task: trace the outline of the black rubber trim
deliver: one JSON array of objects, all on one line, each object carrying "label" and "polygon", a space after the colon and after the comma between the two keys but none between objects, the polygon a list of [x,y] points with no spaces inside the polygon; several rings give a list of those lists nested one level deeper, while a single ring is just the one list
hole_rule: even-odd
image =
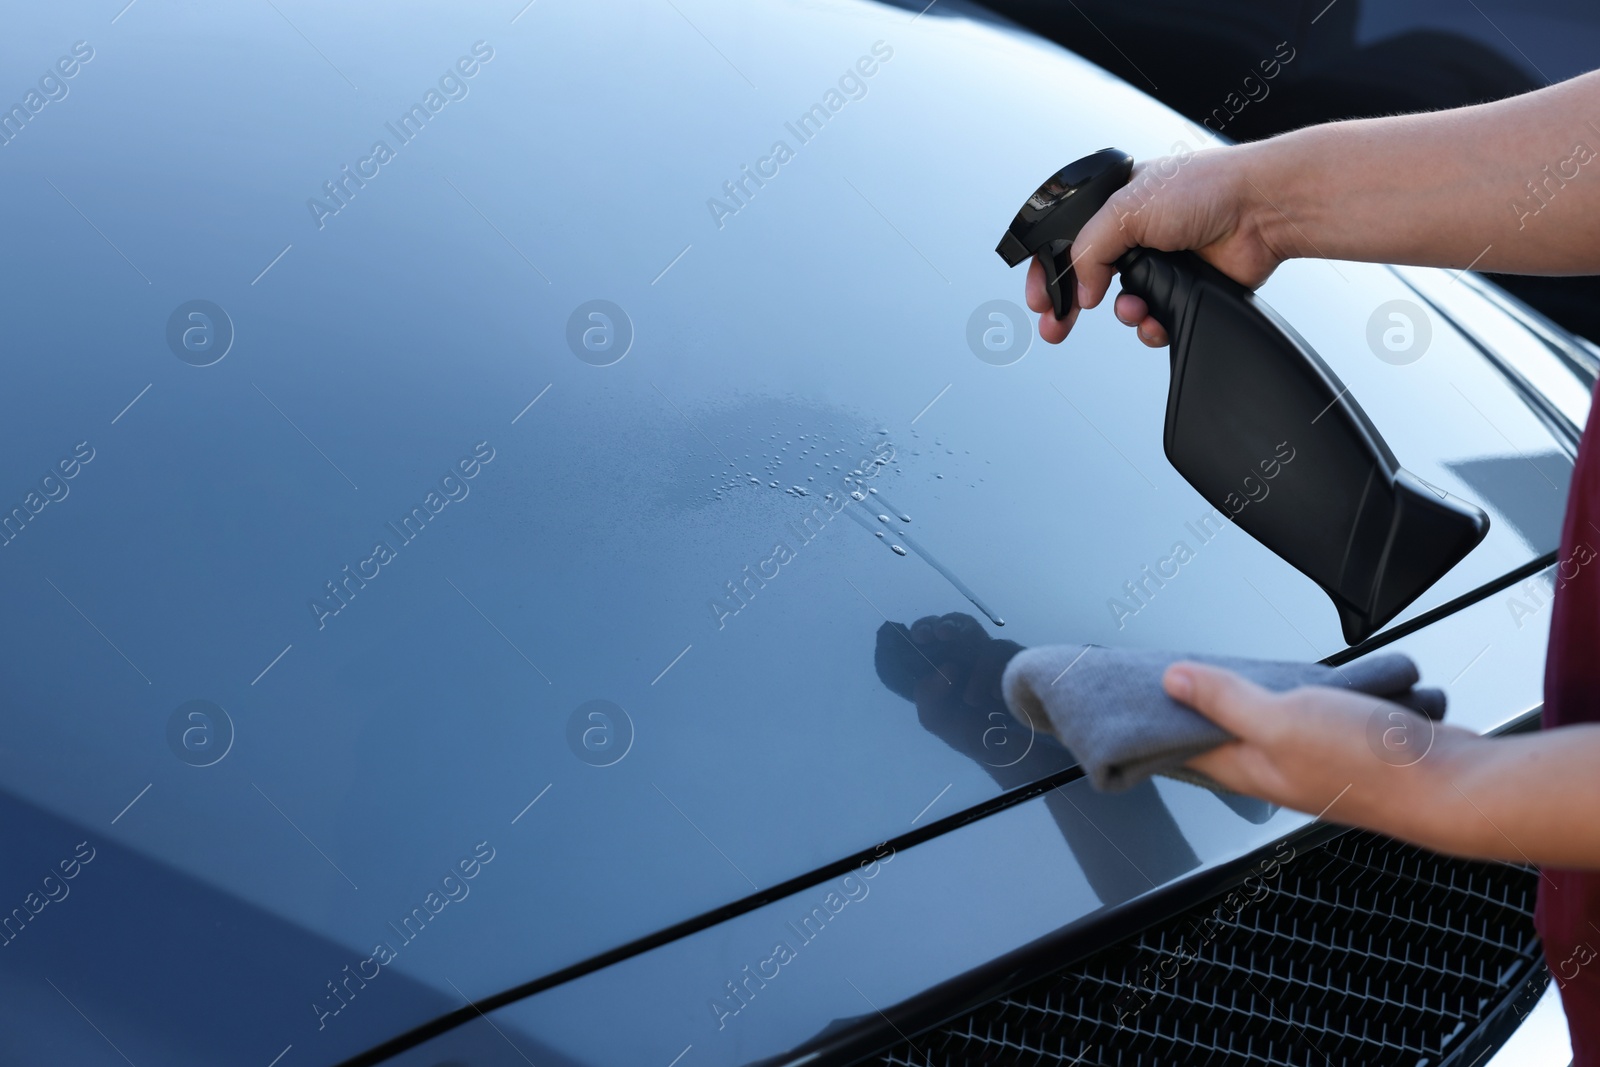
[{"label": "black rubber trim", "polygon": [[1355,645],[1350,646],[1325,658],[1322,662],[1331,666],[1339,666],[1401,638],[1516,584],[1556,563],[1559,556],[1559,550],[1552,550],[1490,582],[1377,634]]},{"label": "black rubber trim", "polygon": [[[1083,777],[1083,768],[1075,766],[835,861],[558,970],[446,1013],[337,1064],[336,1067],[370,1067],[487,1013],[734,918],[844,874],[870,860],[886,845],[898,852],[1027,801]],[[1554,564],[1559,554],[1553,550],[1495,580],[1328,657],[1321,661],[1333,666],[1341,665],[1499,592]],[[1226,865],[1198,878],[1167,887],[1191,897],[1236,866]],[[1166,901],[1167,893],[1160,889],[1148,897]],[[1096,923],[1117,920],[1097,912]],[[1032,951],[1031,947],[1008,954],[1007,959]],[[1302,835],[1315,831],[1321,824],[1313,824]],[[1168,902],[1165,906],[1176,911],[1179,905]],[[1146,919],[1145,924],[1159,920],[1159,915]],[[1143,906],[1147,896],[1132,902]],[[1281,840],[1301,840],[1293,835]]]},{"label": "black rubber trim", "polygon": [[782,899],[855,869],[860,864],[875,859],[886,846],[898,852],[1030,800],[1085,776],[1082,767],[1073,766],[1029,784],[810,871],[543,976],[459,1008],[416,1027],[340,1063],[335,1067],[370,1067],[456,1027],[513,1002],[573,980]]}]

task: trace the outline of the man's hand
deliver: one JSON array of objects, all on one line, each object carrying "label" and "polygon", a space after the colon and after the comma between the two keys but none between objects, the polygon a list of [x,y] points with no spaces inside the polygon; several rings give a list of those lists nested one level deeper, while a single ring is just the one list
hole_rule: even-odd
[{"label": "man's hand", "polygon": [[[1030,267],[1026,288],[1028,306],[1040,314],[1039,335],[1050,344],[1064,340],[1080,308],[1093,308],[1104,298],[1118,256],[1135,245],[1168,251],[1193,250],[1224,273],[1252,289],[1263,283],[1282,260],[1298,256],[1533,274],[1587,274],[1600,272],[1600,181],[1564,181],[1560,202],[1548,205],[1527,193],[1541,165],[1553,165],[1600,105],[1600,72],[1592,72],[1520,96],[1447,111],[1320,124],[1246,144],[1221,147],[1139,163],[1130,180],[1085,224],[1069,254],[1079,277],[1072,308],[1063,322],[1053,316],[1038,261]],[[1150,318],[1143,300],[1122,293],[1115,303],[1115,314],[1153,348],[1169,343],[1165,331]]]},{"label": "man's hand", "polygon": [[[1424,807],[1439,784],[1432,777],[1432,768],[1443,763],[1449,746],[1473,735],[1457,728],[1434,723],[1418,713],[1364,693],[1314,685],[1280,693],[1271,692],[1232,672],[1195,663],[1179,663],[1167,669],[1162,682],[1169,696],[1194,708],[1239,739],[1188,761],[1188,766],[1206,774],[1228,788],[1315,815],[1327,809],[1329,820],[1368,826],[1374,818],[1388,817],[1396,807]],[[1395,749],[1387,753],[1373,748],[1370,726],[1376,718]]]},{"label": "man's hand", "polygon": [[[1108,291],[1117,258],[1135,246],[1172,251],[1192,249],[1216,267],[1252,289],[1260,285],[1286,256],[1270,246],[1258,221],[1265,202],[1249,179],[1250,147],[1238,145],[1137,163],[1129,184],[1117,191],[1083,228],[1070,252],[1077,278],[1075,297],[1065,322],[1055,318],[1046,288],[1043,268],[1037,257],[1029,267],[1026,288],[1028,307],[1040,314],[1039,331],[1044,340],[1054,344],[1066,338],[1080,308],[1094,308]],[[1168,344],[1166,330],[1150,317],[1144,300],[1126,293],[1119,295],[1113,308],[1120,322],[1137,328],[1139,339],[1152,348]]]},{"label": "man's hand", "polygon": [[1345,824],[1374,830],[1440,851],[1481,858],[1576,868],[1600,868],[1600,820],[1573,817],[1573,813],[1600,811],[1600,725],[1585,725],[1501,738],[1485,738],[1458,727],[1437,724],[1395,703],[1336,688],[1308,687],[1273,694],[1228,670],[1182,661],[1168,668],[1162,681],[1169,696],[1195,709],[1238,738],[1186,763],[1230,789]]}]

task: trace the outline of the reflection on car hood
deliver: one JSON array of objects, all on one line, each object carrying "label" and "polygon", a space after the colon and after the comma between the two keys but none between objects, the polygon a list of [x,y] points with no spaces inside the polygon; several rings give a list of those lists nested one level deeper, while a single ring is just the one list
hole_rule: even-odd
[{"label": "reflection on car hood", "polygon": [[[997,26],[866,3],[644,5],[620,19],[600,5],[302,8],[139,5],[104,23],[55,7],[17,14],[8,53],[49,74],[9,128],[0,176],[10,257],[0,585],[9,606],[3,680],[12,719],[0,756],[0,788],[38,823],[28,839],[45,868],[89,838],[145,864],[138,878],[59,905],[61,913],[161,897],[161,872],[295,986],[287,1008],[264,1012],[248,984],[146,972],[170,936],[160,923],[127,923],[105,957],[60,986],[89,1017],[121,1019],[130,1045],[170,1061],[297,1050],[332,1060],[446,1010],[739,898],[1071,763],[1058,746],[1019,734],[991,704],[887,681],[875,657],[880,627],[953,612],[1021,646],[1068,640],[1314,659],[1338,648],[1337,619],[1317,588],[1213,513],[1160,454],[1166,363],[1099,312],[1053,349],[1014,316],[1022,283],[990,251],[1018,199],[1064,161],[1113,142],[1146,157],[1199,134],[1139,93],[1053,47]],[[1440,322],[1422,359],[1394,366],[1366,347],[1368,318],[1410,291],[1379,267],[1291,263],[1263,291],[1336,368],[1409,470],[1492,511],[1489,538],[1407,614],[1424,610],[1535,558],[1555,532],[1504,519],[1477,461],[1560,450],[1487,362]],[[140,1004],[172,981],[228,1026],[202,1051],[140,1027]],[[86,928],[44,911],[3,965],[21,983]],[[1168,878],[1195,862],[1182,833],[1152,793],[1149,839],[1131,847]],[[336,985],[376,967],[431,991],[416,997]],[[36,878],[20,868],[0,888],[22,902]],[[1250,818],[1214,804],[1205,819]]]}]

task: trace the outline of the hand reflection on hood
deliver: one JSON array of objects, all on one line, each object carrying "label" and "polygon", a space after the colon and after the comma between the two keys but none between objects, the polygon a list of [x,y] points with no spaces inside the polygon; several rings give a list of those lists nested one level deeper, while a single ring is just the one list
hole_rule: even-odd
[{"label": "hand reflection on hood", "polygon": [[[888,621],[878,630],[875,663],[879,677],[890,690],[915,703],[921,724],[956,750],[994,770],[1016,765],[1029,753],[1034,740],[1028,729],[1009,714],[1002,696],[1000,682],[1006,663],[1024,647],[1014,641],[991,638],[975,618],[962,612],[920,618],[909,627]],[[1023,773],[995,777],[1002,785],[1022,784],[1038,775]]]},{"label": "hand reflection on hood", "polygon": [[[1014,789],[1072,765],[1071,755],[1049,734],[1035,731],[1011,716],[1001,695],[1000,678],[1008,661],[1024,647],[1013,641],[993,638],[975,618],[962,612],[921,618],[909,625],[886,621],[876,633],[875,667],[884,686],[914,704],[922,727],[979,764],[1004,791]],[[1045,803],[1094,892],[1104,904],[1117,904],[1198,866],[1200,861],[1183,836],[1153,783],[1148,781],[1121,794],[1100,794],[1081,780],[1047,792]]]}]

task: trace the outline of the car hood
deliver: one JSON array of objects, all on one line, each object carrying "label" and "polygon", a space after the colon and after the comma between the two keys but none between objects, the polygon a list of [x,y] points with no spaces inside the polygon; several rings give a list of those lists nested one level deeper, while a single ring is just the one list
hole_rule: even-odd
[{"label": "car hood", "polygon": [[[1201,145],[1200,132],[1131,88],[1053,46],[996,24],[867,3],[643,4],[622,17],[600,5],[136,5],[103,22],[50,6],[16,15],[6,69],[44,73],[0,158],[9,261],[1,491],[11,518],[0,560],[7,614],[0,785],[18,814],[8,830],[46,872],[88,839],[142,872],[77,894],[83,924],[41,911],[0,967],[50,1004],[39,969],[93,950],[93,966],[48,975],[88,1018],[118,1018],[132,1057],[343,1056],[473,999],[558,970],[1069,766],[1068,754],[993,717],[920,710],[880,672],[879,628],[952,611],[1020,645],[1071,641],[1311,659],[1341,648],[1335,612],[1315,586],[1211,511],[1161,455],[1167,363],[1099,311],[1052,349],[1015,317],[1023,284],[991,251],[1020,199],[1065,161],[1112,143],[1141,156]],[[1474,589],[1553,548],[1566,450],[1470,344],[1437,319],[1424,357],[1396,366],[1368,348],[1368,321],[1411,291],[1378,266],[1293,262],[1262,291],[1343,377],[1408,469],[1492,513],[1490,536],[1402,618]],[[227,931],[236,964],[273,982],[189,975],[168,921],[131,919],[88,947],[91,912],[130,907]],[[181,981],[209,1045],[139,1022]],[[1137,847],[1172,876],[1193,862],[1176,830]],[[333,984],[379,966],[394,993],[340,996]],[[7,908],[33,893],[37,871],[19,865],[0,882]],[[1253,817],[1209,800],[1201,821]]]}]

